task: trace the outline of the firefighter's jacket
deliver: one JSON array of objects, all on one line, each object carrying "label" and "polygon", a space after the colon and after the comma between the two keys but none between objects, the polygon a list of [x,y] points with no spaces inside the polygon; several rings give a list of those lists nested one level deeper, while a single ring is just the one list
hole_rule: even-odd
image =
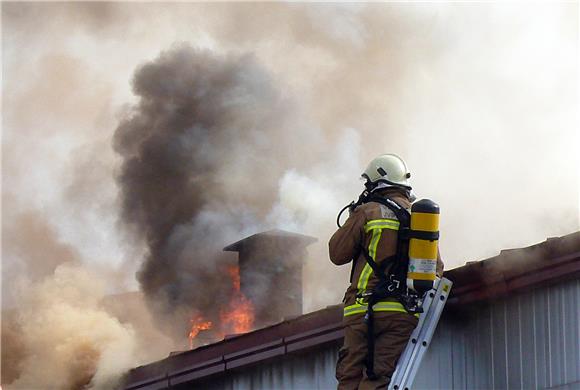
[{"label": "firefighter's jacket", "polygon": [[[355,260],[351,283],[346,292],[343,300],[345,320],[354,319],[358,320],[367,310],[365,302],[356,298],[357,293],[370,292],[379,281],[372,269],[367,262],[360,247],[364,247],[372,258],[379,264],[384,259],[396,254],[399,222],[394,212],[384,205],[374,202],[370,202],[357,207],[342,227],[335,232],[329,242],[329,253],[331,261],[337,265],[343,265]],[[374,305],[374,312],[406,312],[403,306],[393,297]],[[411,203],[401,191],[390,189],[379,191],[380,195],[385,196],[410,211]],[[443,264],[439,257],[437,267],[437,274],[441,275],[443,268]],[[385,269],[387,276],[393,264],[388,264]]]}]

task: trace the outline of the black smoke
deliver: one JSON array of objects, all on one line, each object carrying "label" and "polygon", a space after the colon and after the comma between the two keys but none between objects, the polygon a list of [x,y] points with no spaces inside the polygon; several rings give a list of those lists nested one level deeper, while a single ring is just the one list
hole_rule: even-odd
[{"label": "black smoke", "polygon": [[227,305],[232,285],[223,267],[233,259],[224,255],[221,248],[247,232],[260,226],[277,194],[278,179],[285,170],[284,163],[292,159],[286,140],[291,133],[286,130],[287,103],[274,86],[271,77],[249,56],[223,56],[182,45],[162,53],[156,60],[139,67],[134,76],[133,89],[138,101],[117,127],[114,138],[114,149],[122,158],[122,165],[117,179],[120,187],[122,221],[137,238],[146,244],[147,252],[137,277],[158,318],[176,318],[180,324],[174,331],[181,333],[180,326],[187,326],[187,318],[197,311],[215,320],[222,305]]}]

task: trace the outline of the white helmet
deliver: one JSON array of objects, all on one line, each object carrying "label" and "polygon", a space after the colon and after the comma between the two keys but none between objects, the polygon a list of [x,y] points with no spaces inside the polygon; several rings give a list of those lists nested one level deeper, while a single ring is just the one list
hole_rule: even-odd
[{"label": "white helmet", "polygon": [[398,186],[406,189],[411,190],[411,187],[409,179],[411,175],[404,161],[398,156],[394,154],[385,154],[377,157],[371,161],[361,176],[367,180],[367,184],[371,184],[375,187],[380,184],[383,187]]}]

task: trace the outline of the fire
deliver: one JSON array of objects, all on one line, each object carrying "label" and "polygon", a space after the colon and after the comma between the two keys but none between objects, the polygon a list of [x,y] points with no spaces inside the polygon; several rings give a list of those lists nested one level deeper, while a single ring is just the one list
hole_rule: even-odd
[{"label": "fire", "polygon": [[227,269],[227,271],[233,283],[233,294],[228,306],[226,309],[222,309],[220,313],[221,326],[222,330],[225,334],[232,333],[236,334],[241,333],[245,333],[253,329],[254,317],[254,308],[250,300],[241,292],[240,285],[240,279],[239,268],[236,266],[232,266]]},{"label": "fire", "polygon": [[190,320],[191,324],[192,324],[190,332],[188,336],[189,339],[190,349],[193,349],[193,341],[197,336],[201,330],[206,330],[211,329],[212,325],[212,321],[204,321],[200,316]]},{"label": "fire", "polygon": [[235,266],[231,266],[227,268],[227,271],[229,275],[232,280],[234,291],[238,293],[241,293],[240,288],[241,290],[240,278],[239,267]]},{"label": "fire", "polygon": [[239,268],[236,266],[227,267],[227,274],[231,277],[233,293],[230,302],[220,310],[220,330],[213,329],[213,323],[200,315],[194,317],[190,320],[191,324],[191,329],[188,336],[189,340],[190,349],[193,349],[194,344],[194,340],[202,330],[212,329],[214,337],[222,337],[227,334],[238,334],[248,332],[252,330],[254,322],[254,308],[252,303],[241,291]]}]

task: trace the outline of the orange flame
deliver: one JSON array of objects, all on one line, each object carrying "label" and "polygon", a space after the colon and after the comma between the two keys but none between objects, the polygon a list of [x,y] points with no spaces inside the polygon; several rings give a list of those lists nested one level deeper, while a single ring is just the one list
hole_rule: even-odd
[{"label": "orange flame", "polygon": [[[227,334],[238,334],[248,332],[252,330],[254,322],[254,308],[252,303],[241,291],[239,267],[235,266],[231,266],[226,270],[232,281],[233,292],[232,297],[228,305],[220,310],[220,331],[213,331],[215,337],[222,337]],[[202,330],[212,329],[213,326],[212,321],[208,321],[202,316],[196,316],[190,320],[191,324],[191,329],[188,336],[189,340],[190,349],[193,349],[194,344],[194,340]]]},{"label": "orange flame", "polygon": [[195,318],[190,320],[191,324],[192,324],[190,332],[188,336],[189,340],[190,349],[193,349],[193,341],[197,336],[201,330],[206,330],[211,329],[212,325],[212,321],[203,321],[202,317],[197,317]]},{"label": "orange flame", "polygon": [[239,267],[235,266],[231,266],[227,268],[227,271],[232,281],[234,289],[234,292],[239,293],[241,292],[240,289],[241,288],[240,279]]},{"label": "orange flame", "polygon": [[240,285],[240,280],[239,267],[235,266],[231,266],[226,269],[232,280],[234,292],[226,310],[222,310],[220,313],[222,331],[227,334],[232,333],[236,334],[249,332],[252,329],[254,321],[254,308],[250,300],[241,292]]}]

